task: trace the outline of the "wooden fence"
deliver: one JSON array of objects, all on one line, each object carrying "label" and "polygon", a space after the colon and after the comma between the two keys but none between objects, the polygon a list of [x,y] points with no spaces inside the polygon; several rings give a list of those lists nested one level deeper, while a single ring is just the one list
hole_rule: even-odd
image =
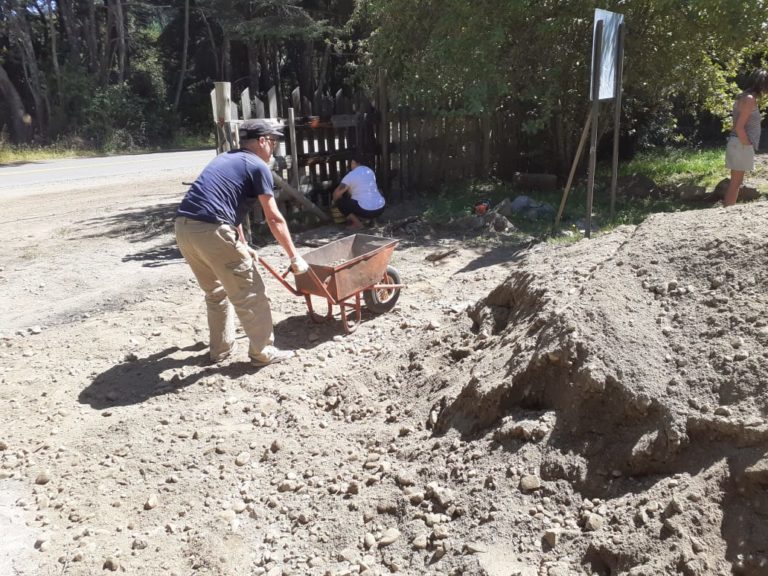
[{"label": "wooden fence", "polygon": [[[306,208],[311,208],[296,197],[296,192],[317,206],[329,207],[331,194],[348,169],[348,161],[358,153],[372,159],[375,168],[378,152],[374,107],[365,98],[359,97],[353,102],[339,91],[333,99],[316,94],[313,103],[301,95],[298,88],[292,92],[287,118],[278,118],[277,113],[278,107],[274,89],[269,90],[266,101],[251,97],[248,88],[240,94],[240,107],[231,98],[229,83],[217,83],[211,94],[211,98],[216,130],[217,151],[222,152],[239,147],[237,126],[244,120],[252,118],[267,118],[284,125],[285,137],[275,154],[276,158],[273,171],[282,190],[288,192],[289,198],[279,198],[283,202],[292,200]],[[313,110],[319,110],[322,114],[312,115]],[[280,206],[290,211],[292,206]]]},{"label": "wooden fence", "polygon": [[[349,100],[340,90],[332,97],[319,93],[313,94],[311,99],[300,94],[298,87],[291,92],[290,101],[279,104],[273,87],[263,100],[251,96],[247,88],[239,95],[240,106],[229,97],[229,83],[218,83],[211,95],[219,152],[238,146],[236,124],[247,118],[272,118],[285,126],[286,138],[276,154],[279,160],[273,169],[280,180],[291,185],[293,192],[310,201],[318,214],[327,213],[331,193],[348,170],[348,160],[355,154],[361,153],[376,172],[379,185],[389,202],[410,198],[422,192],[439,189],[446,182],[493,176],[511,178],[516,171],[542,164],[541,159],[525,155],[527,140],[513,111],[501,109],[489,114],[475,115],[430,109],[389,108],[386,81],[382,74],[373,105],[363,94]],[[278,118],[278,109],[287,110],[287,118]]]},{"label": "wooden fence", "polygon": [[449,181],[463,180],[489,174],[491,163],[491,134],[486,117],[457,114],[437,114],[423,110],[415,111],[401,108],[391,112],[389,129],[390,169],[394,195],[405,198],[411,195],[413,191],[432,190]]}]

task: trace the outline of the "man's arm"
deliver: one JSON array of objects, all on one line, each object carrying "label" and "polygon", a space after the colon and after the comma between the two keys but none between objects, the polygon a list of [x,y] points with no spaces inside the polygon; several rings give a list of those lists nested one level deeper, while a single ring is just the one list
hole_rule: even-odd
[{"label": "man's arm", "polygon": [[296,257],[297,253],[294,245],[285,219],[278,208],[274,197],[270,195],[260,194],[258,197],[262,208],[265,219],[272,234],[278,243],[283,249],[289,258],[292,259]]}]

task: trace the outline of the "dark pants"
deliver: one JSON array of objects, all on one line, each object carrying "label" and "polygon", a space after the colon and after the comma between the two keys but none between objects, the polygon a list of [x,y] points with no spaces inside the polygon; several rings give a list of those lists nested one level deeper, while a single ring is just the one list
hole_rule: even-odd
[{"label": "dark pants", "polygon": [[356,200],[353,200],[349,194],[344,194],[336,203],[336,205],[341,212],[346,216],[353,214],[362,219],[372,219],[379,216],[384,212],[385,207],[380,208],[372,211],[363,209]]}]

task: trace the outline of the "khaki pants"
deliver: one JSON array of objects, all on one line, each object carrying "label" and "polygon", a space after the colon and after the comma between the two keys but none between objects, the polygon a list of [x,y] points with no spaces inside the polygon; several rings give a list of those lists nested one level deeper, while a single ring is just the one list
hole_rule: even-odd
[{"label": "khaki pants", "polygon": [[251,256],[246,245],[239,241],[237,230],[230,225],[206,223],[178,216],[175,223],[176,238],[179,249],[192,270],[205,295],[210,336],[210,353],[212,360],[216,361],[226,356],[234,348],[235,334],[233,307],[249,340],[249,355],[253,357],[259,354],[264,347],[273,343],[273,328],[271,312],[263,281],[256,268],[256,262]]}]

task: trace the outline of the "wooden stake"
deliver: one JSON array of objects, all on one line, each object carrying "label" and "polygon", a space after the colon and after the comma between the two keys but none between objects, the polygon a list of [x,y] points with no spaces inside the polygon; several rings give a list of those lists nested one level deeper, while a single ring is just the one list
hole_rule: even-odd
[{"label": "wooden stake", "polygon": [[556,218],[553,227],[553,234],[555,234],[558,228],[572,183],[577,166],[581,158],[582,152],[591,123],[592,119],[593,109],[590,108],[580,139],[566,185]]}]

